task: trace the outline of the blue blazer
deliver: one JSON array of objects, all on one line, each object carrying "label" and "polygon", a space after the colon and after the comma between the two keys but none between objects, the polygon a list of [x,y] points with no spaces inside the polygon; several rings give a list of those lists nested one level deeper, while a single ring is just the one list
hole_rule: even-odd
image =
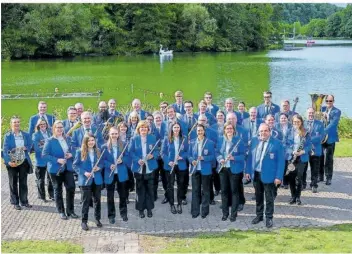
[{"label": "blue blazer", "polygon": [[283,135],[282,131],[278,128],[277,128],[274,126],[271,130],[271,137],[273,137],[281,141],[283,141]]},{"label": "blue blazer", "polygon": [[[145,120],[146,118],[146,114],[149,113],[141,109],[140,112],[140,119],[138,120]],[[128,112],[125,116],[125,122],[128,122],[128,117],[129,119],[130,113],[133,111]]]},{"label": "blue blazer", "polygon": [[[238,145],[237,147],[231,154],[234,158],[234,160],[230,160],[230,168],[232,173],[234,174],[238,174],[243,172],[245,164],[245,146],[243,140],[241,140]],[[226,141],[224,135],[223,137],[219,137],[218,142],[216,148],[216,157],[219,164],[221,166],[220,162],[222,159],[227,160],[224,156],[226,151]],[[229,151],[232,151],[237,143],[240,137],[236,136],[232,138],[232,146],[231,146]]]},{"label": "blue blazer", "polygon": [[[288,115],[288,119],[290,123],[292,118],[292,117],[298,113],[295,112],[290,110],[287,115]],[[276,113],[274,117],[275,117],[275,122],[278,123],[280,122],[280,116],[281,112],[280,111]]]},{"label": "blue blazer", "polygon": [[[63,119],[64,133],[67,133],[71,128],[69,119],[65,119],[64,121]],[[78,121],[76,120],[74,123],[75,123]]]},{"label": "blue blazer", "polygon": [[[73,133],[71,141],[72,148],[74,151],[81,148],[82,143],[85,133],[84,128],[82,125],[80,128],[75,130]],[[101,131],[98,131],[97,133],[97,127],[93,125],[91,125],[91,130],[90,130],[95,136],[96,134],[96,140],[99,150],[104,143],[104,139],[103,139]]]},{"label": "blue blazer", "polygon": [[[86,172],[92,173],[92,162],[90,158],[89,154],[88,154],[86,159],[82,161],[81,158],[81,149],[77,149],[75,157],[73,164],[73,168],[78,175],[78,185],[81,186],[88,186],[92,185],[93,181],[96,185],[100,185],[103,184],[103,180],[101,172],[104,165],[104,162],[102,158],[97,165],[100,169],[99,171],[95,172],[86,185],[86,182],[88,178],[83,174]],[[94,158],[93,165],[95,165],[98,159],[97,154],[95,154]]]},{"label": "blue blazer", "polygon": [[276,130],[280,130],[282,137],[281,141],[285,150],[285,160],[289,160],[289,157],[290,159],[292,155],[292,151],[293,150],[289,149],[291,140],[290,142],[289,138],[292,134],[291,133],[293,128],[291,124],[288,124],[288,127],[286,133],[284,134],[282,126],[278,123],[275,125]]},{"label": "blue blazer", "polygon": [[181,111],[179,108],[177,104],[176,103],[176,102],[170,105],[175,109],[176,114],[177,113],[180,113],[182,115],[186,113],[183,102],[181,105]]},{"label": "blue blazer", "polygon": [[153,134],[156,138],[157,141],[159,139],[163,140],[165,136],[169,135],[168,134],[167,130],[167,126],[165,122],[162,122],[160,127],[160,131],[157,129],[155,125],[154,124],[154,128],[152,128],[151,134]]},{"label": "blue blazer", "polygon": [[[61,158],[65,158],[64,153],[58,140],[54,137],[50,137],[44,145],[44,147],[42,153],[42,158],[47,161],[47,171],[50,173],[56,174],[61,166],[62,165],[57,162],[57,159]],[[73,172],[72,164],[73,160],[73,157],[69,158],[71,159],[67,159],[66,167],[67,171],[71,171]],[[72,151],[71,147],[69,146],[68,152],[73,154]],[[63,169],[60,171],[62,172],[65,170]]]},{"label": "blue blazer", "polygon": [[[341,115],[341,111],[335,107],[332,107],[331,111],[329,115],[329,118],[328,125],[324,128],[325,134],[328,134],[327,144],[331,144],[339,141],[338,132],[338,126]],[[322,112],[326,112],[327,109],[325,105],[323,108],[322,106]]]},{"label": "blue blazer", "polygon": [[238,111],[236,111],[236,114],[238,118],[237,119],[237,124],[241,125],[243,124],[243,120],[248,119],[250,116],[248,112],[244,112],[242,113]]},{"label": "blue blazer", "polygon": [[214,124],[209,127],[212,129],[217,133],[218,137],[219,137],[223,136],[224,132],[224,125],[221,126],[217,123]]},{"label": "blue blazer", "polygon": [[210,104],[212,105],[212,109],[210,111],[208,107],[207,107],[206,111],[215,117],[216,117],[216,114],[219,109],[220,108],[216,105],[214,104]]},{"label": "blue blazer", "polygon": [[[183,136],[187,136],[188,134],[188,127],[186,123],[179,119],[176,120],[176,121],[181,127],[181,131]],[[169,122],[165,121],[164,122],[166,126],[167,130],[166,136],[167,135],[168,135],[171,130],[171,125],[172,127],[171,123],[169,126]]]},{"label": "blue blazer", "polygon": [[315,152],[314,153],[314,156],[321,156],[322,154],[322,145],[321,143],[324,138],[324,128],[323,123],[318,120],[314,120],[313,122],[312,129],[310,130],[308,130],[308,123],[306,120],[304,125],[306,129],[310,132],[311,144],[311,151]]},{"label": "blue blazer", "polygon": [[[205,116],[207,117],[207,122],[209,126],[210,126],[216,123],[217,122],[215,117],[211,114],[207,112],[205,112]],[[198,112],[193,114],[195,115],[195,116],[197,120],[198,120],[200,113]]]},{"label": "blue blazer", "polygon": [[[265,104],[260,104],[262,105],[257,106],[257,118],[262,119],[260,120],[264,121],[266,116],[268,115],[265,111]],[[271,108],[269,110],[269,114],[272,114],[275,118],[275,114],[279,112],[280,112],[280,107],[277,105],[273,103],[271,103]]]},{"label": "blue blazer", "polygon": [[[131,154],[132,158],[132,168],[131,166],[132,171],[139,174],[139,172],[140,166],[138,162],[141,158],[143,160],[141,137],[138,135],[131,139],[128,150],[129,154]],[[148,166],[150,171],[154,171],[158,166],[157,161],[156,161],[159,155],[160,151],[157,146],[153,151],[152,154],[153,154],[153,158],[147,161]],[[146,153],[149,154],[152,148],[153,148],[157,141],[154,135],[147,134],[147,149]],[[162,142],[162,140],[159,141]]]},{"label": "blue blazer", "polygon": [[[113,154],[113,149],[109,150],[107,147],[107,144],[103,145],[102,150],[106,150],[103,156],[104,166],[104,183],[107,184],[111,184],[113,181],[114,176],[115,172],[111,174],[111,168],[110,170],[111,165],[115,164],[115,162]],[[128,149],[126,149],[121,159],[122,159],[122,163],[117,165],[117,173],[119,182],[124,182],[128,180],[129,179],[128,174],[127,166],[130,161],[128,151]],[[118,146],[117,153],[117,159],[120,156],[126,144],[127,143],[123,143],[123,147],[121,150]]]},{"label": "blue blazer", "polygon": [[119,112],[115,110],[114,110],[113,114],[112,112],[111,114],[109,109],[109,115],[110,117],[114,117],[114,118],[118,116],[122,116],[124,118],[123,116],[124,115]]},{"label": "blue blazer", "polygon": [[[162,144],[161,153],[164,164],[164,169],[169,172],[172,168],[168,165],[170,161],[174,162],[175,155],[178,151],[175,150],[175,146],[173,140],[170,144],[168,137],[165,137]],[[179,169],[183,171],[187,169],[187,165],[186,160],[188,156],[188,142],[187,137],[183,137],[179,142],[180,147],[179,148],[180,151],[179,156],[183,158],[182,159],[177,161]],[[183,143],[181,147],[181,145],[182,141]],[[186,139],[183,141],[181,140]]]},{"label": "blue blazer", "polygon": [[[250,130],[250,124],[251,122],[250,118],[245,118],[247,119],[244,119],[241,126],[245,129],[247,130],[248,134],[249,140],[254,137],[252,135],[252,134]],[[256,128],[255,131],[257,135],[258,133],[259,127],[262,122],[262,120],[257,118],[256,117],[255,124]]]},{"label": "blue blazer", "polygon": [[[205,134],[206,138],[207,138],[214,142],[214,146],[216,144],[218,136],[218,133],[213,129],[209,127],[206,127],[205,132]],[[197,137],[197,131],[195,127],[190,134],[189,136],[190,140],[196,139]]]},{"label": "blue blazer", "polygon": [[[281,142],[278,139],[270,138],[268,142],[266,150],[262,161],[261,176],[261,181],[264,183],[274,183],[274,179],[278,179],[282,180],[284,172],[285,163],[284,154],[284,149]],[[246,167],[246,173],[251,175],[252,179],[254,179],[255,166],[256,158],[255,158],[258,146],[260,141],[257,136],[251,139],[251,144],[247,160]]]},{"label": "blue blazer", "polygon": [[[305,152],[304,154],[300,156],[301,160],[301,162],[308,162],[309,158],[309,154],[311,149],[311,141],[309,133],[306,136],[306,137],[303,148]],[[289,134],[287,142],[288,146],[287,150],[289,154],[292,154],[293,150],[294,142],[294,137],[295,133],[294,128],[292,128],[290,133]],[[289,159],[291,159],[290,157]]]},{"label": "blue blazer", "polygon": [[[204,175],[211,175],[212,173],[212,162],[215,161],[215,147],[214,142],[207,138],[205,138],[203,142],[203,146],[205,141],[206,142],[203,150],[202,153],[204,160],[200,161],[199,161],[201,169],[201,174]],[[188,155],[190,167],[190,172],[196,173],[197,169],[194,169],[193,165],[191,164],[192,162],[197,160],[198,156],[197,137],[196,139],[191,140],[189,150],[189,155]]]},{"label": "blue blazer", "polygon": [[244,144],[246,150],[248,150],[249,136],[248,132],[245,128],[240,125],[237,124],[236,127],[236,135],[237,137],[241,137]]},{"label": "blue blazer", "polygon": [[[13,133],[14,132],[10,131],[5,134],[4,138],[3,149],[3,157],[5,164],[5,165],[9,166],[8,162],[11,162],[11,158],[9,154],[8,154],[12,149],[16,148],[15,138]],[[30,137],[28,133],[23,131],[21,131],[24,141],[24,145],[27,149],[25,152],[25,156],[30,166],[28,173],[33,173],[33,168],[31,160],[29,154],[29,152],[32,146],[32,142]]]},{"label": "blue blazer", "polygon": [[192,115],[191,120],[191,124],[189,127],[188,116],[185,114],[183,114],[181,119],[185,124],[186,127],[187,125],[187,129],[189,132],[191,127],[192,128],[197,121],[197,115],[193,114]]},{"label": "blue blazer", "polygon": [[[35,127],[40,117],[39,118],[39,114],[38,114],[31,116],[29,120],[29,128],[28,132],[31,138],[35,130]],[[48,120],[48,124],[50,129],[55,121],[55,117],[51,115],[47,114],[46,115],[46,116]]]},{"label": "blue blazer", "polygon": [[[36,166],[42,167],[46,167],[47,165],[47,161],[43,159],[42,155],[42,151],[44,146],[45,140],[43,135],[41,131],[36,131],[38,132],[33,133],[32,138],[34,150],[35,152]],[[48,129],[48,136],[51,137],[52,135],[50,131]],[[39,143],[44,143],[42,144]]]}]

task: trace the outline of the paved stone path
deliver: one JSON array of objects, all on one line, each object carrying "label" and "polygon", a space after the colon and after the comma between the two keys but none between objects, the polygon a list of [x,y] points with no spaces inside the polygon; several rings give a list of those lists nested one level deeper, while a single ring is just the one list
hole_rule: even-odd
[{"label": "paved stone path", "polygon": [[[205,219],[192,219],[190,213],[190,203],[183,207],[183,214],[174,215],[170,213],[169,205],[160,203],[163,196],[159,188],[159,198],[156,202],[156,207],[153,211],[154,216],[150,218],[139,219],[138,213],[134,208],[134,192],[130,196],[130,203],[128,207],[128,222],[124,222],[118,216],[115,225],[109,225],[107,217],[106,192],[102,193],[102,219],[103,227],[99,230],[94,223],[93,209],[90,209],[89,220],[90,231],[85,232],[80,229],[80,219],[70,219],[66,221],[61,220],[56,210],[54,202],[45,203],[37,199],[37,193],[34,174],[30,175],[28,180],[29,186],[29,202],[33,205],[33,209],[24,209],[20,211],[15,211],[9,201],[9,195],[8,178],[6,170],[1,170],[1,180],[1,215],[2,226],[1,235],[3,240],[36,239],[69,240],[83,245],[85,252],[127,252],[132,253],[143,252],[140,246],[141,235],[156,235],[205,232],[222,232],[231,229],[247,230],[252,229],[266,230],[264,223],[252,226],[251,221],[255,215],[255,203],[251,199],[254,192],[252,185],[245,187],[246,204],[244,210],[238,214],[237,222],[231,223],[229,220],[225,222],[221,221],[220,196],[216,197],[216,205],[210,207],[210,215]],[[275,203],[274,228],[287,227],[326,226],[341,223],[352,223],[352,158],[335,159],[335,170],[332,185],[327,187],[324,183],[319,183],[318,193],[314,194],[309,190],[302,191],[302,198],[303,206],[288,205],[289,190],[280,189]],[[80,193],[77,187],[75,199],[75,210],[77,214],[81,215]],[[190,191],[187,196],[189,202],[191,198]],[[310,180],[310,170],[308,174]]]}]

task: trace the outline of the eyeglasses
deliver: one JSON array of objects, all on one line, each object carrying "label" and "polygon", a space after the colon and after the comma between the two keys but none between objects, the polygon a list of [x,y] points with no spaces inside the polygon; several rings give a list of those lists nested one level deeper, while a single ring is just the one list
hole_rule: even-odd
[{"label": "eyeglasses", "polygon": [[42,123],[44,124],[39,124],[39,126],[46,126],[46,123]]},{"label": "eyeglasses", "polygon": [[328,103],[329,102],[333,102],[333,100],[326,100],[324,101]]},{"label": "eyeglasses", "polygon": [[63,129],[63,127],[56,127],[56,129]]},{"label": "eyeglasses", "polygon": [[212,97],[203,97],[206,99],[212,99]]},{"label": "eyeglasses", "polygon": [[271,98],[271,96],[264,96],[264,98]]}]

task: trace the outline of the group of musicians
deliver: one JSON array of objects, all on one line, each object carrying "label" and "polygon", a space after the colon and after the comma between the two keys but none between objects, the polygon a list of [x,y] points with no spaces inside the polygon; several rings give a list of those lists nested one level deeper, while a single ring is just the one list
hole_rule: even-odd
[{"label": "group of musicians", "polygon": [[[85,111],[82,102],[68,108],[66,120],[56,120],[54,116],[47,114],[47,104],[42,100],[38,105],[38,113],[30,118],[28,133],[20,129],[20,118],[16,116],[11,117],[11,130],[4,135],[3,150],[3,158],[8,171],[10,190],[10,201],[18,211],[23,207],[32,208],[28,201],[27,175],[33,172],[31,159],[29,155],[31,151],[35,153],[35,173],[39,199],[47,202],[45,184],[46,177],[49,199],[54,200],[61,219],[78,218],[73,207],[77,180],[81,191],[82,213],[81,228],[88,231],[88,214],[90,206],[94,207],[94,214],[97,227],[102,227],[101,218],[101,191],[106,187],[109,224],[114,224],[116,215],[114,196],[116,188],[119,198],[119,209],[122,220],[127,221],[127,206],[130,192],[136,189],[136,201],[135,206],[140,218],[151,217],[157,195],[158,185],[160,181],[164,190],[163,204],[169,203],[171,214],[181,214],[183,206],[188,204],[186,197],[190,177],[192,183],[191,214],[193,218],[201,217],[206,218],[209,213],[210,205],[215,205],[214,196],[221,194],[222,221],[236,221],[237,215],[243,208],[245,202],[243,185],[252,182],[255,190],[256,216],[251,223],[256,224],[264,220],[264,199],[265,205],[266,227],[271,228],[273,224],[274,203],[278,187],[290,188],[291,194],[289,204],[302,205],[301,192],[306,186],[306,174],[309,163],[311,170],[311,188],[313,193],[317,193],[318,183],[326,180],[326,186],[331,184],[333,173],[333,160],[335,145],[338,140],[337,129],[341,113],[334,105],[334,95],[325,96],[326,106],[322,107],[325,123],[316,119],[313,107],[307,109],[305,120],[290,108],[290,100],[283,100],[280,107],[272,102],[272,93],[268,91],[264,92],[264,103],[256,107],[252,107],[246,113],[244,101],[238,104],[238,111],[234,110],[234,102],[231,98],[225,99],[224,111],[212,102],[212,93],[206,92],[198,105],[198,112],[194,113],[193,101],[184,101],[182,92],[178,90],[175,94],[175,103],[169,105],[167,101],[160,102],[160,110],[150,114],[142,109],[140,100],[134,99],[132,103],[132,111],[124,115],[116,110],[116,100],[100,101],[98,113],[94,115],[89,111]],[[63,200],[63,184],[66,190],[66,209]],[[21,152],[23,157],[21,162],[16,161],[21,157]],[[327,134],[327,141],[321,144]],[[176,181],[176,202],[174,187]]]}]

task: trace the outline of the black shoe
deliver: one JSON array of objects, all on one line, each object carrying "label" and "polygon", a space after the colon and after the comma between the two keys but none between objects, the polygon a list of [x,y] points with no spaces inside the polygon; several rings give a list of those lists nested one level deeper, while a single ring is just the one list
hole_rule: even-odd
[{"label": "black shoe", "polygon": [[129,192],[133,192],[135,189],[136,188],[131,188],[130,187]]},{"label": "black shoe", "polygon": [[284,189],[288,189],[288,185],[284,185]]},{"label": "black shoe", "polygon": [[192,218],[196,218],[200,215],[198,214],[196,215],[192,215]]},{"label": "black shoe", "polygon": [[254,218],[251,223],[253,224],[257,224],[262,221],[263,221],[263,217],[260,217],[258,216]]},{"label": "black shoe", "polygon": [[145,218],[145,216],[144,211],[139,211],[139,217],[141,218]]},{"label": "black shoe", "polygon": [[73,212],[73,213],[67,215],[70,217],[74,219],[80,218],[79,217],[79,216]]},{"label": "black shoe", "polygon": [[231,215],[230,218],[231,223],[232,222],[236,221],[236,216],[235,215]]},{"label": "black shoe", "polygon": [[244,205],[243,204],[239,204],[238,207],[237,211],[242,211],[244,207]]},{"label": "black shoe", "polygon": [[214,196],[218,196],[219,195],[219,191],[217,189],[214,193]]},{"label": "black shoe", "polygon": [[228,219],[228,215],[223,215],[222,217],[222,221],[226,221]]},{"label": "black shoe", "polygon": [[14,209],[17,210],[21,210],[22,209],[20,205],[14,205]]},{"label": "black shoe", "polygon": [[96,224],[98,228],[101,228],[103,226],[101,222],[99,221],[101,220],[96,220]]},{"label": "black shoe", "polygon": [[126,199],[126,204],[129,204],[130,203],[129,199]]},{"label": "black shoe", "polygon": [[176,214],[177,213],[176,209],[174,205],[171,205],[170,208],[172,214]]},{"label": "black shoe", "polygon": [[303,204],[302,203],[300,199],[301,198],[297,198],[296,200],[296,204],[299,205]]},{"label": "black shoe", "polygon": [[182,205],[187,205],[187,200],[185,199],[183,200],[182,201]]},{"label": "black shoe", "polygon": [[306,189],[306,185],[302,185],[301,191],[302,190]]},{"label": "black shoe", "polygon": [[289,201],[289,205],[290,203],[291,205],[296,203],[296,199],[295,198],[291,198]]},{"label": "black shoe", "polygon": [[165,204],[169,202],[168,198],[165,197],[162,201],[162,202],[160,203]]},{"label": "black shoe", "polygon": [[177,212],[178,214],[182,214],[182,205],[178,204],[177,207]]},{"label": "black shoe", "polygon": [[65,213],[60,213],[60,218],[63,220],[67,220],[68,219]]},{"label": "black shoe", "polygon": [[250,182],[251,184],[251,179],[247,180],[246,178],[243,183],[245,185],[249,184]]},{"label": "black shoe", "polygon": [[128,219],[127,215],[123,215],[122,218],[124,222],[128,221]]},{"label": "black shoe", "polygon": [[312,187],[312,193],[317,193],[317,188],[316,187]]},{"label": "black shoe", "polygon": [[50,197],[50,200],[55,201],[55,198],[54,197]]},{"label": "black shoe", "polygon": [[327,185],[331,185],[331,179],[327,179],[326,184]]},{"label": "black shoe", "polygon": [[27,203],[28,204],[23,204],[20,206],[28,208],[32,208],[32,205],[31,205]]},{"label": "black shoe", "polygon": [[153,216],[152,210],[148,210],[147,213],[147,217],[150,218]]},{"label": "black shoe", "polygon": [[109,223],[111,224],[115,224],[115,218],[109,218]]},{"label": "black shoe", "polygon": [[323,182],[324,180],[324,176],[319,176],[319,182]]},{"label": "black shoe", "polygon": [[88,223],[82,222],[81,225],[82,230],[87,231],[89,230],[89,228],[87,224]]},{"label": "black shoe", "polygon": [[266,226],[267,228],[271,228],[273,226],[273,222],[272,219],[266,219]]},{"label": "black shoe", "polygon": [[215,205],[216,203],[213,199],[211,202],[210,200],[210,205]]},{"label": "black shoe", "polygon": [[208,216],[206,215],[202,215],[201,218],[204,219]]}]

